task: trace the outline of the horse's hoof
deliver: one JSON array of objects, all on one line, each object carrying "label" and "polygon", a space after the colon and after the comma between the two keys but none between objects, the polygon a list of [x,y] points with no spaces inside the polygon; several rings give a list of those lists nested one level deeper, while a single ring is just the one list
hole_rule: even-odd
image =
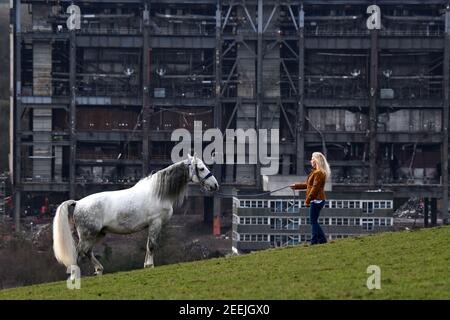
[{"label": "horse's hoof", "polygon": [[154,264],[144,264],[144,268],[154,268]]},{"label": "horse's hoof", "polygon": [[100,271],[96,271],[95,270],[94,275],[98,276],[102,276],[103,272],[103,271],[98,270]]}]

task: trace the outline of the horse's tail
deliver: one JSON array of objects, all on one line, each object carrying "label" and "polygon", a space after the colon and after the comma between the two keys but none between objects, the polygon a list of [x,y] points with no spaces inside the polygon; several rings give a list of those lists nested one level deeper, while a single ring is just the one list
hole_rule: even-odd
[{"label": "horse's tail", "polygon": [[71,265],[77,265],[77,254],[75,244],[70,227],[69,222],[69,214],[68,207],[77,202],[73,200],[67,200],[60,205],[57,209],[53,222],[53,248],[56,259],[67,267]]}]

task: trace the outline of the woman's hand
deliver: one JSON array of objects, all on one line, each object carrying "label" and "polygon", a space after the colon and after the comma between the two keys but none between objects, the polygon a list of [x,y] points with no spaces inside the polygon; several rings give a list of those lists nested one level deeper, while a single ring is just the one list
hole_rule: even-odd
[{"label": "woman's hand", "polygon": [[293,190],[296,190],[296,185],[295,184],[291,184],[289,187]]}]

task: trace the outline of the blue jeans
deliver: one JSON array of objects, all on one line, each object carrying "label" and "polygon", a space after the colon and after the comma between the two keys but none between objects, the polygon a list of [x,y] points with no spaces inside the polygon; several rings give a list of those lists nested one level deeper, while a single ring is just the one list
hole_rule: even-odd
[{"label": "blue jeans", "polygon": [[309,211],[310,217],[310,221],[312,228],[311,241],[311,245],[317,244],[326,243],[327,241],[326,237],[318,221],[321,209],[325,206],[325,201],[322,201],[320,204],[318,203],[311,202]]}]

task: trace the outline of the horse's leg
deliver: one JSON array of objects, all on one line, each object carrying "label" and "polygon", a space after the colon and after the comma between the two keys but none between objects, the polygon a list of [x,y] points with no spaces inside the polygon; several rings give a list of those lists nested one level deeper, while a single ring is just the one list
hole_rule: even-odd
[{"label": "horse's leg", "polygon": [[84,257],[89,257],[89,255],[92,245],[90,240],[89,239],[82,236],[81,236],[77,245],[77,261],[80,266],[83,258]]},{"label": "horse's leg", "polygon": [[103,273],[104,268],[103,267],[99,261],[96,258],[94,254],[92,248],[90,251],[90,260],[93,264],[94,265],[95,273],[93,274],[101,276]]},{"label": "horse's leg", "polygon": [[101,232],[97,234],[94,240],[90,250],[90,260],[94,267],[95,272],[93,273],[96,275],[102,275],[104,269],[102,265],[96,258],[94,254],[93,249],[94,245],[102,240],[105,236],[105,234]]},{"label": "horse's leg", "polygon": [[161,230],[162,224],[162,223],[161,219],[156,219],[149,225],[148,230],[148,235],[146,255],[144,264],[144,268],[153,267],[154,267],[153,254],[156,245],[156,241],[159,234]]},{"label": "horse's leg", "polygon": [[77,247],[78,253],[78,257],[87,256],[90,260],[93,265],[94,265],[95,275],[102,275],[104,269],[100,262],[96,259],[93,252],[93,248],[95,244],[103,238],[106,235],[102,233],[94,234],[89,234],[83,233],[85,234],[80,234],[80,240]]},{"label": "horse's leg", "polygon": [[78,243],[76,247],[77,255],[77,263],[80,264],[80,261],[81,263],[83,257],[85,257],[87,252],[86,242],[84,239],[86,234],[82,233],[82,229],[77,227],[78,239]]},{"label": "horse's leg", "polygon": [[76,249],[77,247],[77,263],[81,263],[80,262],[83,256],[85,256],[85,252],[83,252],[83,243],[81,239],[80,239],[78,243]]}]

